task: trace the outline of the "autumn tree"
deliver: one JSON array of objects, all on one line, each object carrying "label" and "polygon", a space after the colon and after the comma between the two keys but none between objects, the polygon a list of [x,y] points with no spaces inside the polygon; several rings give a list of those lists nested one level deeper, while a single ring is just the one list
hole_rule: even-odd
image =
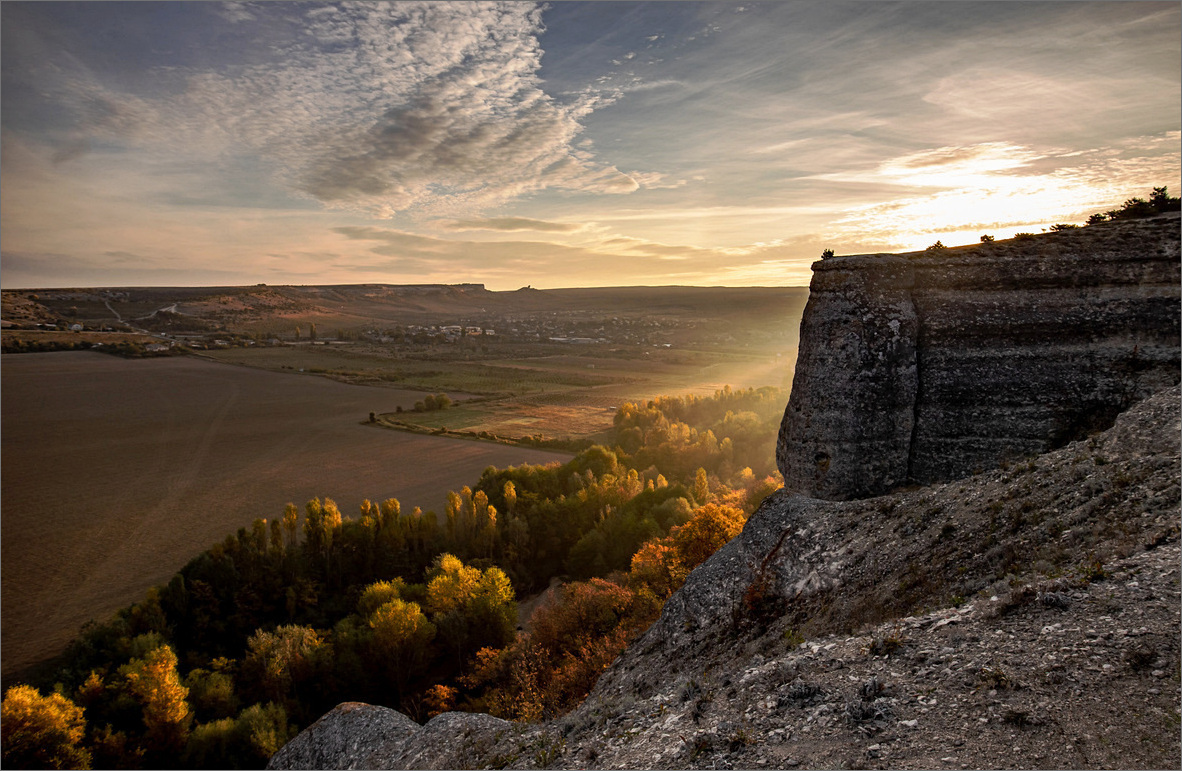
[{"label": "autumn tree", "polygon": [[119,669],[124,680],[126,691],[141,704],[145,744],[149,752],[162,758],[181,749],[187,736],[191,717],[187,698],[189,689],[183,685],[177,670],[177,657],[170,646],[162,645],[149,651],[141,658],[135,658]]},{"label": "autumn tree", "polygon": [[741,532],[746,517],[740,509],[714,504],[708,504],[697,509],[689,522],[672,529],[670,534],[683,566],[689,570],[704,562],[707,558]]},{"label": "autumn tree", "polygon": [[427,609],[434,614],[441,614],[462,608],[476,588],[481,578],[481,570],[467,566],[458,558],[451,554],[443,554],[436,557],[428,573],[427,594]]},{"label": "autumn tree", "polygon": [[629,583],[636,588],[646,587],[657,597],[663,600],[667,598],[685,582],[689,571],[682,562],[678,551],[674,545],[672,536],[647,541],[632,558]]},{"label": "autumn tree", "polygon": [[247,649],[242,665],[241,677],[248,692],[265,700],[292,706],[293,710],[300,705],[302,692],[312,684],[325,656],[329,651],[319,633],[307,626],[283,625],[272,631],[257,630],[247,641]]},{"label": "autumn tree", "polygon": [[380,581],[369,585],[363,591],[357,605],[358,614],[367,618],[381,606],[395,599],[400,599],[400,595],[406,585],[402,578],[396,578],[390,581]]},{"label": "autumn tree", "polygon": [[5,693],[0,709],[0,734],[3,746],[2,755],[4,766],[8,768],[42,768],[65,769],[90,767],[91,755],[81,744],[86,725],[82,709],[58,692],[43,697],[37,689],[26,685],[17,685],[9,688]]},{"label": "autumn tree", "polygon": [[286,544],[287,551],[294,551],[296,545],[298,534],[297,530],[299,517],[298,510],[294,504],[288,503],[285,508],[282,520],[282,527],[287,539]]},{"label": "autumn tree", "polygon": [[463,661],[478,647],[487,646],[497,647],[508,644],[513,638],[516,625],[516,606],[514,590],[507,576],[501,569],[494,566],[483,571],[466,565],[454,555],[446,554],[438,556],[428,574],[426,605],[439,632],[441,643],[455,656],[457,662]]},{"label": "autumn tree", "polygon": [[430,658],[429,645],[436,635],[435,626],[429,622],[418,604],[397,599],[393,599],[379,607],[371,614],[367,621],[370,632],[371,661],[385,676],[386,681],[394,690],[397,696],[401,696],[412,674],[421,668]]}]

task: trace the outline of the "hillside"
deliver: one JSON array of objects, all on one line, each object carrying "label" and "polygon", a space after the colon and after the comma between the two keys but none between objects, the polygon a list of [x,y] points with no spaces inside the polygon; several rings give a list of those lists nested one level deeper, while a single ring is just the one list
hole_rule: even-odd
[{"label": "hillside", "polygon": [[567,716],[526,727],[482,715],[443,713],[420,728],[398,713],[362,704],[340,705],[273,756],[270,767],[460,768],[465,767],[695,768],[814,767],[930,768],[935,767],[1177,767],[1179,763],[1179,537],[1178,218],[1165,216],[917,254],[841,257],[818,262],[801,328],[799,364],[776,453],[786,488],[766,498],[738,535],[709,559],[665,602],[660,618],[609,665],[584,703]]},{"label": "hillside", "polygon": [[767,499],[739,536],[698,569],[666,605],[659,621],[612,664],[583,706],[557,721],[526,727],[479,715],[445,713],[421,728],[389,709],[342,704],[273,757],[273,768],[653,767],[678,768],[827,767],[905,768],[1034,767],[1173,768],[1179,766],[1179,390],[1174,387],[1132,408],[1105,432],[1020,464],[947,484],[862,501],[826,502],[780,493]]}]

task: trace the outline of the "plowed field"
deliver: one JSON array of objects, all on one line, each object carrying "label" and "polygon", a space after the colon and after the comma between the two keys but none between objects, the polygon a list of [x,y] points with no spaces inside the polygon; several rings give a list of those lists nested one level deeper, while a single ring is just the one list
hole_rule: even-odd
[{"label": "plowed field", "polygon": [[369,413],[410,409],[423,392],[349,385],[314,376],[277,373],[186,358],[126,360],[89,352],[4,355],[2,370],[2,513],[0,517],[3,672],[7,674],[56,654],[89,618],[101,619],[141,597],[148,587],[165,581],[191,557],[257,517],[278,517],[288,501],[300,506],[311,497],[332,497],[347,516],[355,513],[362,499],[398,498],[405,507],[442,510],[447,490],[474,483],[485,467],[565,460],[567,454],[399,432],[363,425]]}]

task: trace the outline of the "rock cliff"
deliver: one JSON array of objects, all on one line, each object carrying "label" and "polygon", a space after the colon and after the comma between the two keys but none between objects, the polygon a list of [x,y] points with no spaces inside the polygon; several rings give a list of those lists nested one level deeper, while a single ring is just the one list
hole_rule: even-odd
[{"label": "rock cliff", "polygon": [[902,254],[837,257],[817,262],[801,327],[801,343],[791,394],[782,425],[777,459],[787,488],[815,498],[842,500],[878,495],[904,485],[949,481],[1012,459],[1037,455],[1111,424],[1116,415],[1140,399],[1179,380],[1180,282],[1179,217],[1172,214],[1145,220],[1117,222],[977,246]]}]

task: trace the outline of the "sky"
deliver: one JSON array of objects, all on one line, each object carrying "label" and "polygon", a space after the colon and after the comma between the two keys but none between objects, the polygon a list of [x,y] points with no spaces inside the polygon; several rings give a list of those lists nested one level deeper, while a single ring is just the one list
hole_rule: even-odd
[{"label": "sky", "polygon": [[904,251],[1074,223],[1159,187],[1182,188],[1182,24],[1178,2],[410,2],[2,2],[0,9],[0,286],[9,287],[483,282],[490,289],[644,285],[805,286],[823,249],[845,254]]}]

